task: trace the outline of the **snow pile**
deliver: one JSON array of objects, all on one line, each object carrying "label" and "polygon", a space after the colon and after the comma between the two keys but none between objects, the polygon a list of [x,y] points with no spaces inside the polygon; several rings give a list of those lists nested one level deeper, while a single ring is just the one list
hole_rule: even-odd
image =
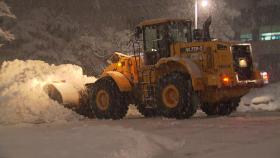
[{"label": "snow pile", "polygon": [[280,83],[275,83],[261,89],[254,89],[248,94],[242,98],[238,111],[244,112],[255,111],[275,111],[280,110]]},{"label": "snow pile", "polygon": [[127,113],[126,118],[135,118],[144,117],[138,110],[136,106],[135,105],[131,105],[130,104],[129,109]]},{"label": "snow pile", "polygon": [[79,120],[80,116],[65,108],[58,103],[50,99],[44,91],[43,86],[50,83],[63,81],[69,83],[78,90],[83,88],[84,83],[92,81],[94,79],[83,76],[82,70],[80,67],[73,65],[59,65],[61,66],[50,65],[42,61],[31,61],[33,60],[25,61],[16,60],[14,61],[4,62],[1,67],[0,72],[0,124],[36,123],[47,123],[61,121]]}]

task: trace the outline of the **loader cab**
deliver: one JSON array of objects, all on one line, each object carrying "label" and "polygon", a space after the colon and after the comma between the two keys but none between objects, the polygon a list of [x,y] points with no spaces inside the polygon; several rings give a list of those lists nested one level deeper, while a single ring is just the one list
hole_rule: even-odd
[{"label": "loader cab", "polygon": [[138,25],[136,29],[136,38],[143,38],[144,61],[145,66],[146,65],[152,65],[156,64],[159,59],[172,56],[170,50],[172,49],[172,45],[177,42],[191,42],[192,40],[192,22],[188,20],[183,19],[171,19],[173,20],[167,19],[157,19],[155,20],[151,20],[145,21]]}]

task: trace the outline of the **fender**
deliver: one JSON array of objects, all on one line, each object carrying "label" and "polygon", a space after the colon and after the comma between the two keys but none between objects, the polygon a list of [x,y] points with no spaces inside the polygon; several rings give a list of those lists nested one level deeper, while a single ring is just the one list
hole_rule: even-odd
[{"label": "fender", "polygon": [[203,79],[203,74],[198,65],[194,63],[191,59],[182,57],[170,57],[168,58],[164,58],[160,59],[156,65],[155,64],[156,68],[160,68],[160,66],[165,65],[166,65],[174,63],[180,66],[185,73],[189,74],[192,80],[194,90],[202,90],[203,88],[203,84],[202,77]]},{"label": "fender", "polygon": [[132,87],[129,80],[122,74],[120,72],[114,71],[107,71],[109,72],[105,72],[101,75],[101,79],[103,77],[108,77],[108,76],[112,78],[115,81],[118,86],[120,91],[123,92],[128,92],[132,90]]}]

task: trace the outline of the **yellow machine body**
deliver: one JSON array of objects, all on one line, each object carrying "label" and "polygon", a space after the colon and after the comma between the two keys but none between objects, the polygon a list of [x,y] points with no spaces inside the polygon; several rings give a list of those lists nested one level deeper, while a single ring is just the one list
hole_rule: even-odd
[{"label": "yellow machine body", "polygon": [[236,109],[240,102],[240,98],[246,94],[253,87],[261,87],[265,83],[260,73],[256,68],[253,62],[252,49],[250,44],[239,43],[235,42],[216,40],[210,39],[209,28],[212,19],[206,21],[202,30],[192,30],[192,21],[181,19],[156,19],[143,22],[137,26],[135,36],[140,47],[134,50],[133,55],[128,55],[116,52],[108,60],[109,65],[104,70],[97,82],[88,85],[89,105],[94,108],[98,118],[111,118],[116,119],[125,117],[127,105],[131,104],[135,104],[141,114],[148,117],[159,115],[171,118],[189,118],[194,114],[198,106],[208,115],[228,115]]},{"label": "yellow machine body", "polygon": [[[121,119],[125,117],[127,113],[129,104],[135,104],[140,113],[146,117],[165,116],[163,117],[182,119],[189,118],[194,115],[198,107],[209,116],[218,115],[223,116],[230,115],[239,106],[240,98],[246,94],[253,87],[261,87],[265,83],[263,77],[254,65],[251,45],[247,44],[227,41],[215,40],[210,37],[209,28],[211,21],[211,17],[203,24],[203,30],[193,29],[191,20],[177,19],[159,19],[144,21],[137,26],[135,34],[135,40],[133,43],[134,50],[133,55],[128,55],[116,52],[107,60],[108,65],[98,79],[94,82],[86,84],[86,89],[78,93],[72,88],[74,98],[69,95],[63,95],[59,93],[60,89],[56,88],[55,85],[47,85],[46,90],[51,98],[60,102],[64,102],[69,101],[68,104],[78,104],[72,100],[78,100],[79,106],[75,108],[77,112],[90,118],[107,119]],[[139,47],[135,48],[136,43]],[[64,85],[62,88],[66,89]]]},{"label": "yellow machine body", "polygon": [[[119,59],[118,61],[109,65],[103,72],[102,76],[111,76],[118,85],[121,91],[130,92],[139,82],[139,77],[143,77],[143,81],[152,79],[152,83],[156,83],[160,77],[173,71],[179,71],[185,73],[191,77],[193,89],[200,93],[201,99],[204,102],[218,102],[225,99],[241,97],[247,93],[252,86],[261,86],[263,82],[258,70],[254,69],[254,76],[250,81],[244,82],[238,81],[238,79],[233,64],[233,58],[230,47],[236,43],[217,41],[211,41],[207,42],[177,43],[171,46],[171,57],[159,59],[159,61],[153,66],[145,66],[144,64],[143,57],[129,56],[119,53],[114,53]],[[139,75],[144,71],[150,71],[152,75],[142,76]],[[191,53],[184,52],[183,49],[193,49]],[[226,83],[224,83],[223,78],[225,76],[230,80]],[[222,49],[218,49],[218,47],[222,47]],[[140,64],[141,69],[138,68]]]}]

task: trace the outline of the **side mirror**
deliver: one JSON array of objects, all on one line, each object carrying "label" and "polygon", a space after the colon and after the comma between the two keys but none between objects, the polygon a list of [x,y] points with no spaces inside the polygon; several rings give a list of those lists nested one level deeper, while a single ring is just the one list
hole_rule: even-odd
[{"label": "side mirror", "polygon": [[140,37],[142,33],[143,32],[141,27],[136,27],[135,32],[135,36],[136,38],[140,38]]}]

